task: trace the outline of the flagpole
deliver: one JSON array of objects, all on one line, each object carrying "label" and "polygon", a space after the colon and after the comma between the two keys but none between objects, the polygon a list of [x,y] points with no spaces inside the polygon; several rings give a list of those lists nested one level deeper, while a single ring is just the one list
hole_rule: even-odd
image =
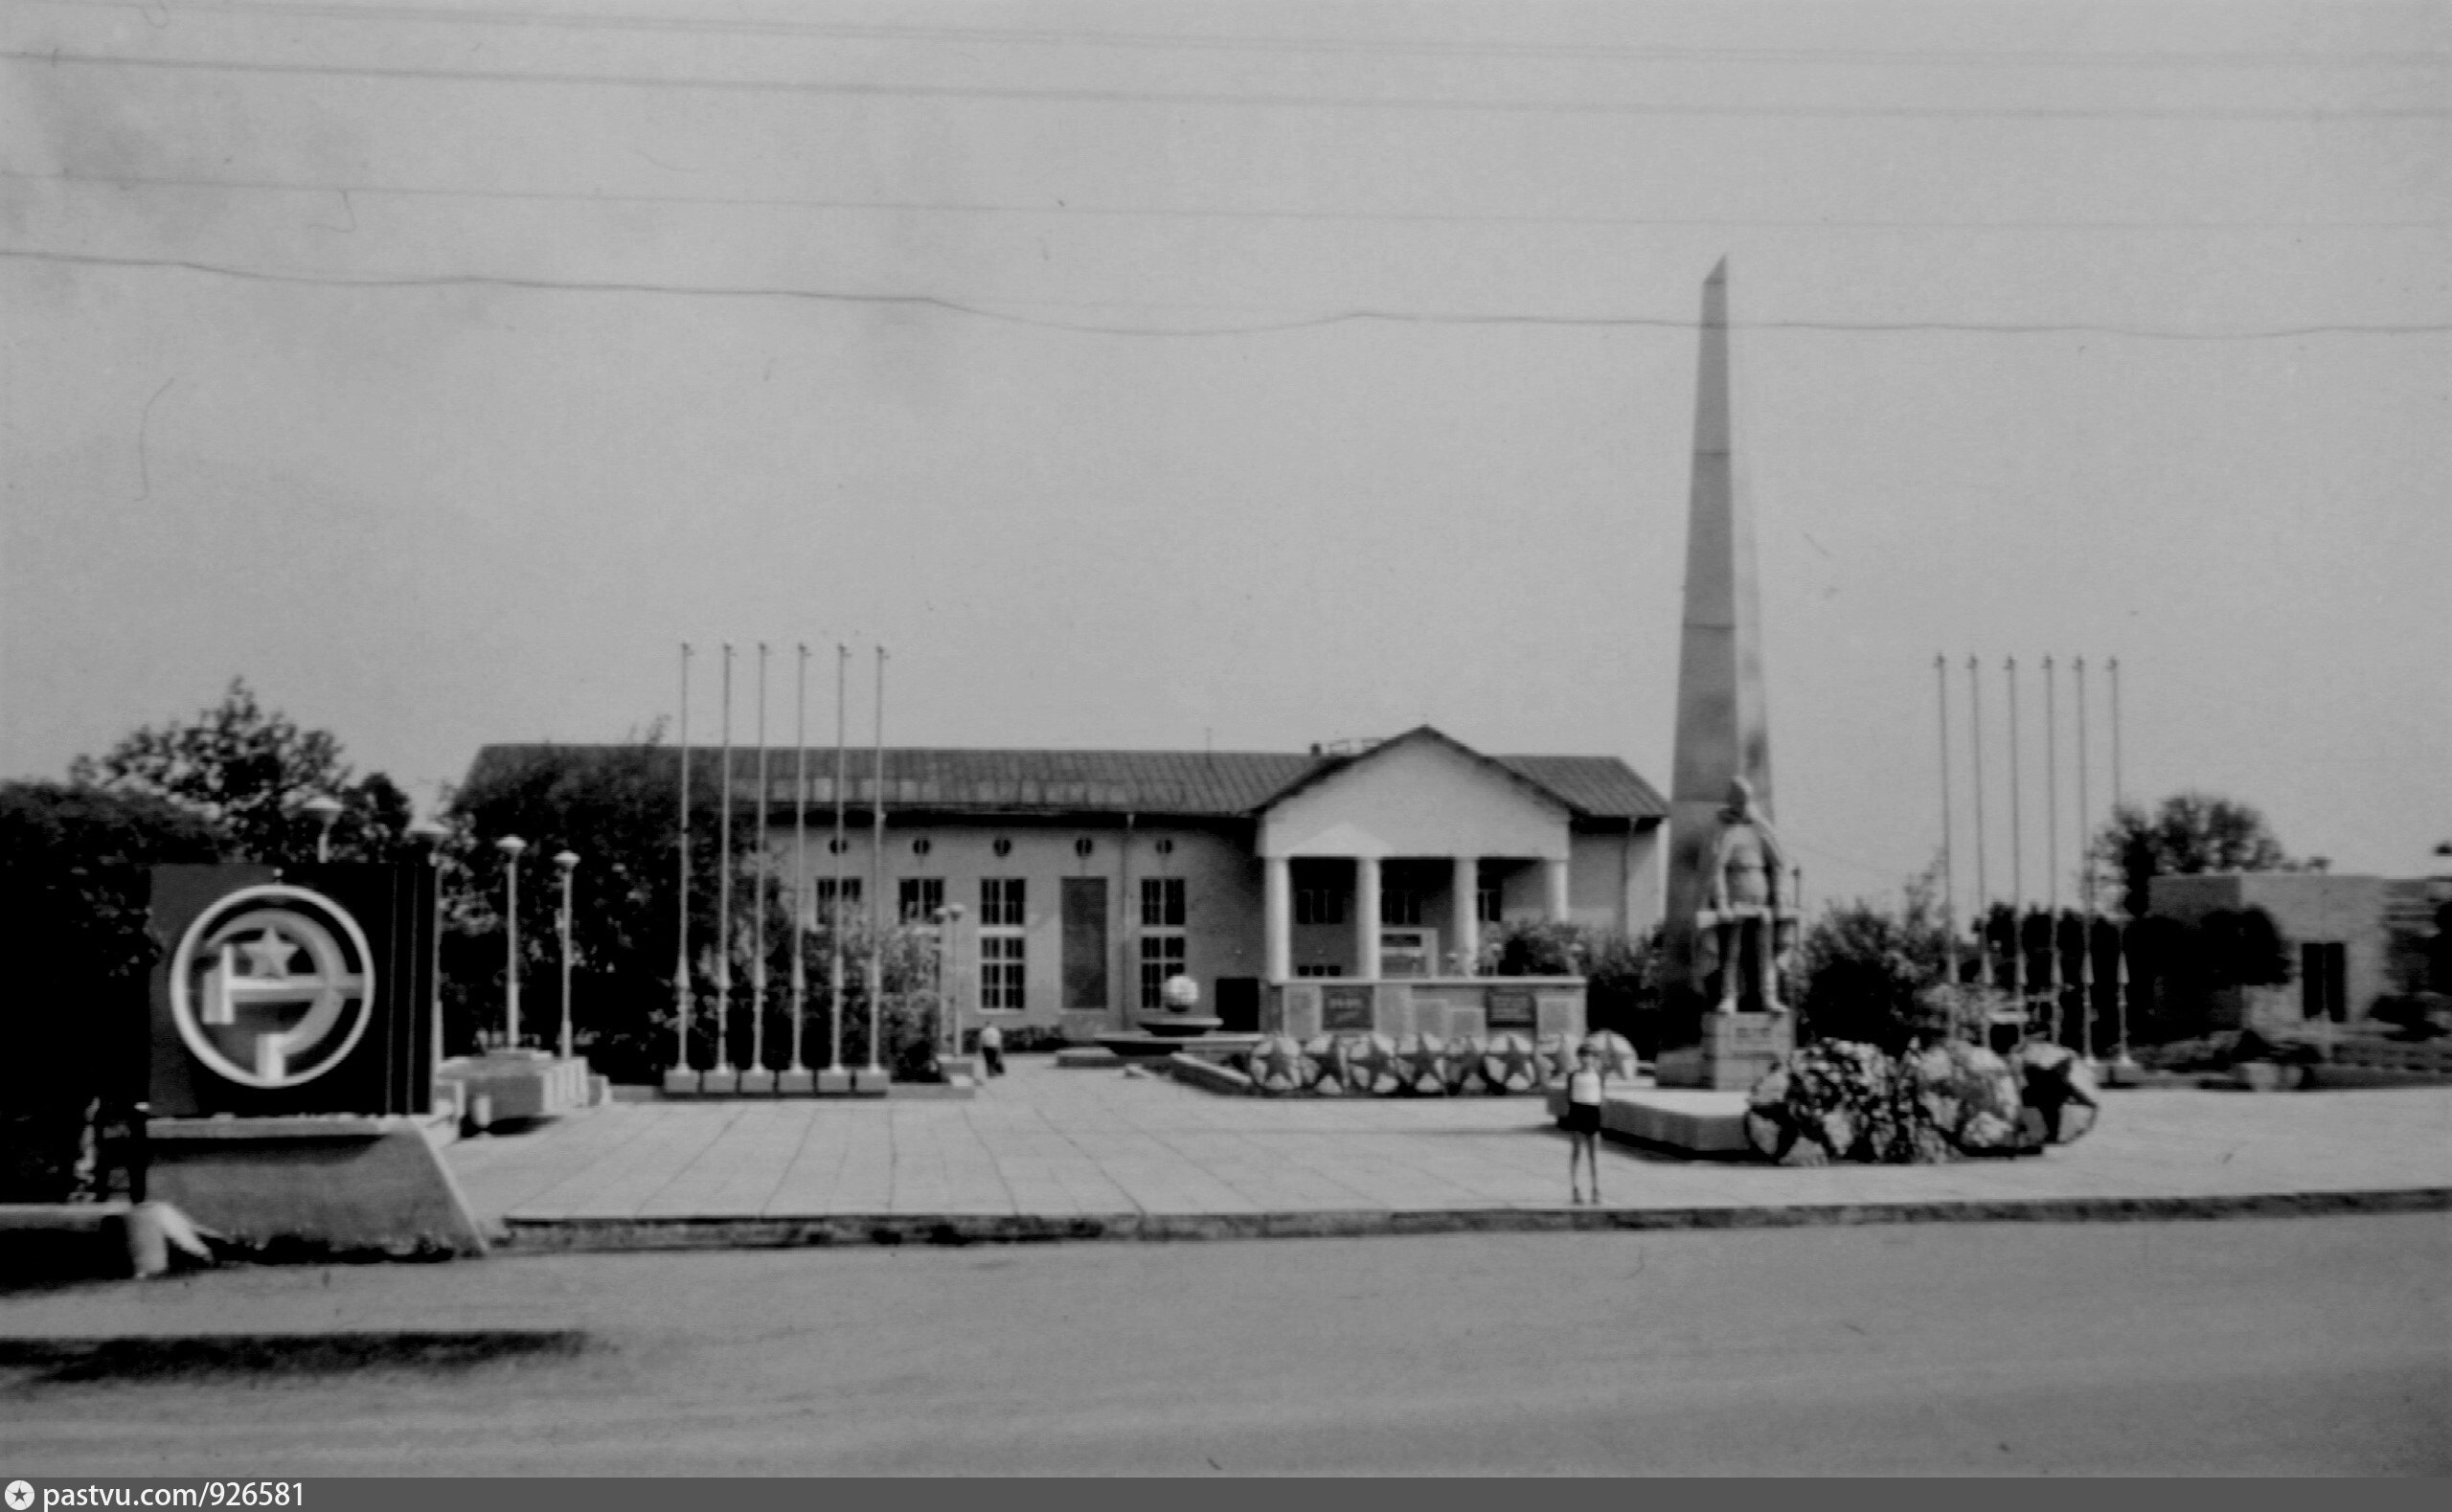
[{"label": "flagpole", "polygon": [[806,643],[797,643],[795,823],[794,870],[792,887],[793,940],[791,989],[792,1014],[789,1072],[804,1072],[803,1045],[806,995],[805,949],[807,914],[807,861],[806,853],[806,807],[808,795],[806,772],[806,687],[808,648]]},{"label": "flagpole", "polygon": [[2012,919],[2010,945],[2010,991],[2019,998],[2023,1010],[2025,963],[2023,896],[2017,666],[2013,655],[2005,659],[2006,682],[2009,710],[2010,837],[2012,868],[2009,890]]},{"label": "flagpole", "polygon": [[1958,986],[1958,969],[1953,867],[1952,815],[1947,705],[1947,668],[1945,656],[1938,652],[1935,658],[1940,713],[1942,856],[1942,904],[1945,959],[1948,984],[1954,989]]},{"label": "flagpole", "polygon": [[768,960],[765,907],[769,870],[768,792],[769,761],[766,722],[769,643],[758,642],[757,763],[758,798],[752,856],[754,869],[752,928],[750,934],[753,954],[751,961],[753,1006],[749,1074],[762,1079],[768,1075],[764,1055],[764,1028],[768,1004]]},{"label": "flagpole", "polygon": [[675,1072],[686,1073],[690,1071],[687,1040],[692,1015],[690,965],[689,961],[690,825],[689,666],[692,650],[687,641],[681,643],[679,725],[680,758],[678,914],[676,969],[674,979],[676,1043]]},{"label": "flagpole", "polygon": [[2046,690],[2047,752],[2047,883],[2048,912],[2051,921],[2052,1006],[2050,1012],[2050,1037],[2053,1044],[2060,1044],[2062,1022],[2061,993],[2063,959],[2058,947],[2056,763],[2056,688],[2054,658],[2048,654],[2041,660]]},{"label": "flagpole", "polygon": [[2080,903],[2084,947],[2080,957],[2079,986],[2080,1014],[2079,1034],[2081,1055],[2090,1061],[2094,1058],[2093,1022],[2096,1010],[2093,998],[2095,871],[2087,831],[2088,814],[2085,661],[2082,655],[2072,659],[2076,682],[2077,824],[2081,849]]},{"label": "flagpole", "polygon": [[882,955],[885,929],[882,893],[885,814],[884,803],[883,701],[886,650],[882,645],[875,647],[877,656],[871,899],[872,937],[868,976],[871,1025],[868,1072],[874,1076],[880,1073],[883,984]]},{"label": "flagpole", "polygon": [[[2124,923],[2117,929],[2118,947],[2114,958],[2115,1066],[2131,1066],[2128,1045],[2127,1004],[2128,983]],[[2106,662],[2110,684],[2111,751],[2111,784],[2114,813],[2116,817],[2124,800],[2122,762],[2122,723],[2120,664],[2116,655]]]},{"label": "flagpole", "polygon": [[830,990],[829,1072],[842,1072],[841,1039],[845,967],[842,937],[846,838],[846,696],[849,647],[838,643],[837,745],[833,784],[832,894],[829,900],[829,973]]},{"label": "flagpole", "polygon": [[723,660],[721,737],[718,783],[719,808],[719,855],[718,950],[716,961],[717,1005],[715,1031],[716,1072],[733,1071],[729,1050],[729,998],[731,986],[731,958],[734,939],[730,909],[731,880],[732,755],[730,730],[733,645],[728,641],[722,643]]},{"label": "flagpole", "polygon": [[1979,958],[1978,983],[1990,987],[1991,960],[1987,900],[1988,869],[1986,856],[1979,670],[1978,659],[1970,653],[1965,664],[1970,687],[1970,706],[1976,862],[1974,903]]}]

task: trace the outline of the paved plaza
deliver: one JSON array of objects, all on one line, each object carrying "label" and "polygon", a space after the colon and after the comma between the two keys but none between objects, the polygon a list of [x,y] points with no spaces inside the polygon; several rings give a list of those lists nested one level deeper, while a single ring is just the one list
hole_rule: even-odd
[{"label": "paved plaza", "polygon": [[[1160,1078],[1058,1068],[1022,1056],[974,1100],[617,1102],[517,1133],[461,1141],[444,1155],[484,1225],[863,1217],[1051,1219],[1553,1210],[1567,1207],[1566,1144],[1536,1097],[1281,1100],[1215,1095]],[[2154,1200],[2452,1189],[2452,1088],[2283,1094],[2164,1090],[2110,1092],[2101,1123],[2081,1141],[2038,1158],[1936,1165],[1802,1168],[1680,1161],[1604,1145],[1604,1205],[1622,1210]]]}]

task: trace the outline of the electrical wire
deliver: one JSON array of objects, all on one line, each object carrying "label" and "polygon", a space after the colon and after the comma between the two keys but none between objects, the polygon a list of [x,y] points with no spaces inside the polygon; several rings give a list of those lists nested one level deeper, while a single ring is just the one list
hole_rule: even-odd
[{"label": "electrical wire", "polygon": [[[1363,323],[1467,327],[1693,329],[1697,323],[1692,317],[1576,316],[1521,312],[1478,313],[1356,309],[1244,326],[1168,328],[1046,320],[940,296],[769,286],[686,285],[637,281],[577,281],[470,273],[418,275],[356,275],[283,272],[185,259],[148,259],[0,246],[0,258],[65,265],[185,271],[243,281],[345,288],[424,288],[488,287],[541,291],[774,300],[924,308],[1017,326],[1092,334],[1160,338],[1258,335]],[[2322,324],[2230,331],[2126,327],[2085,323],[1902,321],[1757,320],[1728,322],[1732,329],[1882,334],[1927,333],[2030,335],[2077,334],[2164,341],[2237,341],[2297,339],[2327,335],[2379,336],[2435,335],[2452,332],[2452,324]]]},{"label": "electrical wire", "polygon": [[251,15],[270,18],[701,35],[794,36],[827,40],[1175,51],[1211,51],[1550,60],[1891,67],[2440,68],[2452,62],[2452,54],[2426,50],[2324,53],[2194,50],[2126,52],[1718,47],[1433,40],[1424,38],[1207,34],[1035,28],[869,24],[622,12],[592,14],[501,8],[470,9],[395,5],[271,4],[226,0],[211,5],[170,5],[162,0],[10,0],[59,9],[134,11],[163,28],[174,19]]},{"label": "electrical wire", "polygon": [[2310,231],[2446,231],[2452,224],[2440,220],[2322,221],[2091,221],[2045,220],[1956,221],[1900,219],[1706,217],[1619,215],[1480,214],[1457,213],[1190,208],[896,200],[485,189],[59,171],[43,172],[0,169],[0,179],[103,185],[122,188],[187,188],[239,192],[620,205],[652,204],[834,212],[1033,215],[1056,217],[1254,220],[1420,224],[1553,225],[1574,227],[1896,230],[2009,232],[2043,230],[2100,231],[2232,231],[2294,234]]},{"label": "electrical wire", "polygon": [[871,98],[988,101],[1024,103],[1108,105],[1157,104],[1239,109],[1394,110],[1539,116],[1789,120],[1938,120],[2283,122],[2308,124],[2358,121],[2436,121],[2452,117],[2452,107],[2435,105],[2361,107],[2130,107],[1813,105],[1782,106],[1581,101],[1464,100],[1414,96],[1074,88],[1047,89],[755,79],[284,62],[229,58],[152,57],[55,51],[0,50],[0,60],[60,66],[299,77]]}]

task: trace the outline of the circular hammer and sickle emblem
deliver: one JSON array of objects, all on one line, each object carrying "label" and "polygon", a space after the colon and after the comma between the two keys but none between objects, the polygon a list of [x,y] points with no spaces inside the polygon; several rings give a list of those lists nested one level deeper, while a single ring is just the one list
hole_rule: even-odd
[{"label": "circular hammer and sickle emblem", "polygon": [[192,921],[170,962],[170,999],[172,1017],[186,1045],[200,1062],[227,1079],[255,1089],[297,1087],[328,1072],[351,1052],[371,1021],[375,997],[368,942],[351,915],[328,897],[297,886],[271,884],[241,889],[221,899]]}]

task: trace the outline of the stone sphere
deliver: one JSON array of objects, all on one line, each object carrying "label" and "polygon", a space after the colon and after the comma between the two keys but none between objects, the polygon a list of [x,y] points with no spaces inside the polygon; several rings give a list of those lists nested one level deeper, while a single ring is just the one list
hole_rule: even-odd
[{"label": "stone sphere", "polygon": [[1164,1003],[1171,1010],[1183,1013],[1197,1005],[1200,1000],[1200,990],[1197,982],[1188,976],[1178,974],[1166,980],[1161,990]]}]

